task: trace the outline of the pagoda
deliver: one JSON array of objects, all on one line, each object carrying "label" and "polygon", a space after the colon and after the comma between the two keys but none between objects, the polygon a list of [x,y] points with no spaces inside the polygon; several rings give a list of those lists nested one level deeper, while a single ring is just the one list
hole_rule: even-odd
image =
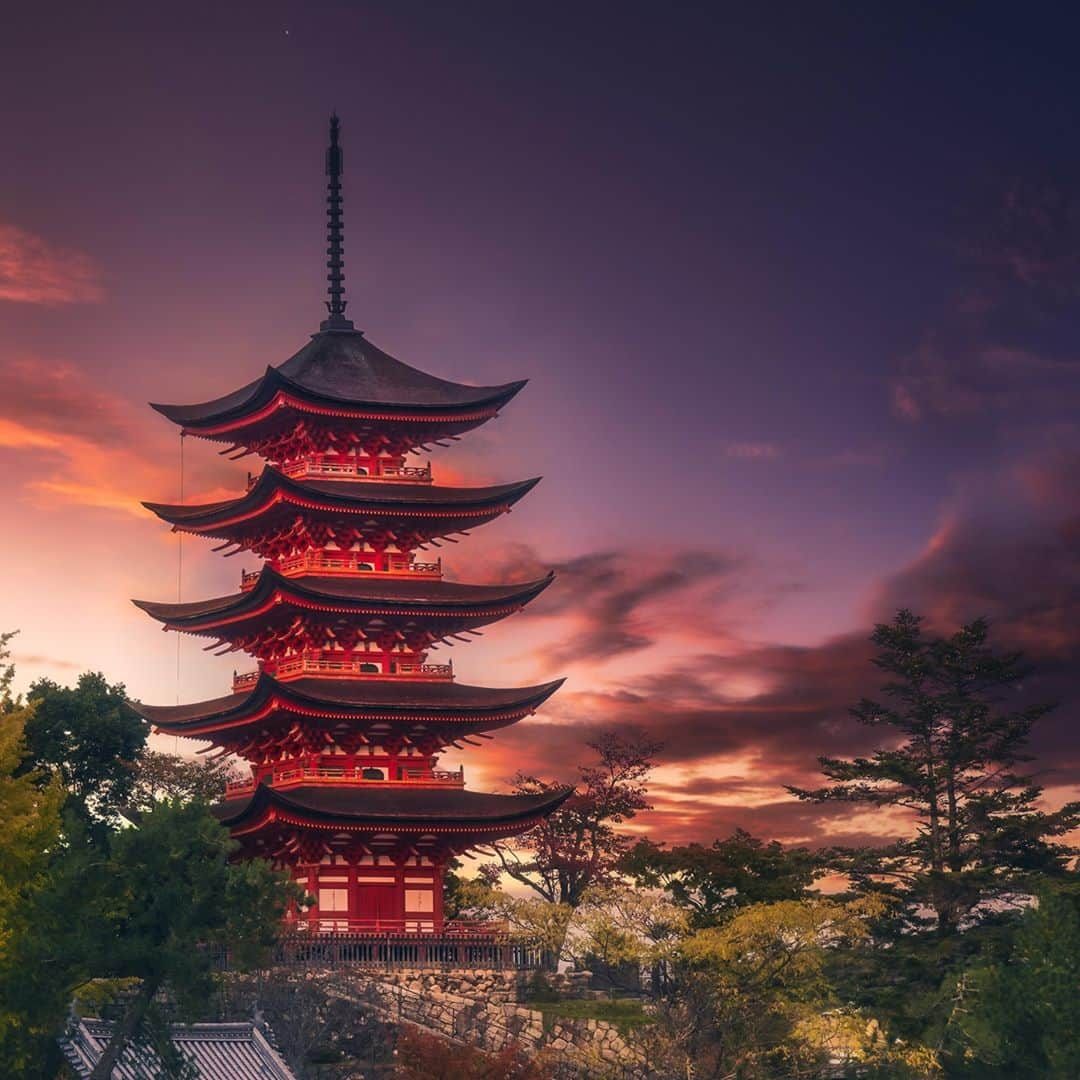
[{"label": "pagoda", "polygon": [[428,662],[430,652],[446,642],[465,641],[529,603],[550,584],[553,576],[504,586],[448,582],[427,549],[505,514],[538,480],[480,487],[437,486],[428,465],[409,464],[410,454],[457,438],[493,418],[525,385],[471,386],[443,380],[409,366],[373,345],[345,316],[340,126],[333,116],[328,153],[328,317],[301,351],[238,390],[204,404],[152,406],[188,435],[221,443],[230,459],[256,453],[266,464],[238,498],[202,505],[144,504],[175,531],[215,539],[227,554],[250,552],[264,560],[260,570],[242,573],[239,589],[232,595],[188,603],[135,602],[166,629],[199,636],[220,653],[243,651],[256,659],[256,670],[235,675],[230,694],[213,700],[177,706],[135,706],[157,731],[207,742],[215,753],[236,755],[250,766],[250,778],[230,785],[216,813],[240,845],[239,857],[267,859],[287,870],[318,902],[303,917],[311,928],[330,932],[428,934],[444,932],[443,877],[450,860],[476,847],[526,831],[561,804],[570,791],[530,795],[489,794],[465,789],[463,772],[437,768],[444,748],[472,745],[535,711],[562,683],[510,688],[461,685],[449,664]]}]

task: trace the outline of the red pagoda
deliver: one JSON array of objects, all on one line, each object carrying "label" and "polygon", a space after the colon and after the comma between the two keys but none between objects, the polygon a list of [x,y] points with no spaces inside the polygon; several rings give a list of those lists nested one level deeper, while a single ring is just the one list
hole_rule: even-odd
[{"label": "red pagoda", "polygon": [[251,779],[230,786],[217,814],[241,845],[240,857],[263,857],[285,867],[318,902],[305,916],[316,930],[430,935],[444,930],[442,881],[448,861],[472,848],[522,832],[553,811],[570,792],[532,796],[467,791],[462,772],[439,771],[437,757],[446,746],[460,747],[533,713],[562,683],[504,689],[459,684],[450,664],[429,663],[429,651],[451,639],[461,641],[528,604],[552,578],[509,585],[462,584],[443,580],[441,560],[430,561],[427,548],[506,513],[538,480],[484,487],[434,485],[430,467],[408,464],[410,453],[454,439],[495,417],[525,383],[472,387],[425,374],[373,346],[345,315],[340,146],[335,115],[328,150],[328,317],[301,351],[240,389],[206,404],[153,406],[186,434],[225,444],[232,458],[255,452],[268,463],[239,498],[203,505],[144,504],[177,531],[216,539],[230,553],[248,551],[266,560],[257,572],[244,572],[236,594],[192,603],[135,602],[167,629],[205,637],[223,652],[241,650],[255,657],[257,670],[235,676],[231,693],[215,700],[168,707],[136,706],[157,731],[209,742],[220,753],[237,755],[250,765]]}]

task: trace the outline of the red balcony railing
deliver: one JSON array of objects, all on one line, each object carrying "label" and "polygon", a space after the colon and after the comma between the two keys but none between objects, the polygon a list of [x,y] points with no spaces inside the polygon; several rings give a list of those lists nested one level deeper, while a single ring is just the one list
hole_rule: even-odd
[{"label": "red balcony railing", "polygon": [[[452,663],[437,664],[391,661],[392,670],[383,670],[381,661],[337,658],[332,654],[309,653],[288,657],[266,667],[267,672],[277,678],[286,679],[304,676],[335,677],[402,678],[430,681],[451,681],[454,677]],[[261,671],[241,673],[233,672],[233,692],[238,693],[251,688],[257,683]]]},{"label": "red balcony railing", "polygon": [[432,478],[430,465],[420,467],[414,466],[396,466],[377,463],[374,469],[352,462],[302,460],[285,464],[281,469],[285,476],[296,479],[314,477],[329,479],[346,479],[369,480],[391,479],[396,482],[429,483]]},{"label": "red balcony railing", "polygon": [[[456,771],[411,769],[404,770],[401,779],[367,778],[363,776],[364,769],[371,766],[361,766],[351,768],[286,766],[264,775],[263,779],[278,789],[301,785],[321,784],[336,785],[346,784],[371,787],[419,786],[426,787],[464,787],[463,767]],[[257,787],[255,777],[226,784],[226,799],[237,798],[252,794]]]},{"label": "red balcony railing", "polygon": [[[369,553],[316,551],[303,553],[279,560],[275,567],[281,574],[311,573],[324,575],[370,573],[391,577],[419,577],[442,578],[441,559],[431,562],[409,562],[406,555],[390,555],[387,570],[375,571],[371,560],[375,557]],[[258,581],[261,570],[248,571],[242,571],[241,588],[245,590],[252,588]]]}]

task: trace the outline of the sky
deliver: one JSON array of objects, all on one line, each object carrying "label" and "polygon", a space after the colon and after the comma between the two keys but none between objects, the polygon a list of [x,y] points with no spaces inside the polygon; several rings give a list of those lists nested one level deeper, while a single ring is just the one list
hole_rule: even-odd
[{"label": "sky", "polygon": [[322,319],[325,119],[332,108],[343,118],[347,312],[379,347],[435,375],[476,384],[531,380],[499,418],[433,458],[437,481],[475,483],[545,477],[514,512],[443,552],[449,574],[463,581],[526,580],[554,567],[559,579],[533,606],[452,653],[460,680],[498,687],[568,677],[543,711],[462,757],[470,786],[502,790],[517,769],[569,781],[601,731],[639,729],[662,742],[651,810],[634,824],[655,839],[708,841],[737,827],[793,843],[863,842],[902,830],[889,816],[794,802],[783,785],[816,785],[818,756],[869,752],[875,739],[847,710],[878,685],[868,638],[874,624],[909,606],[939,632],[986,615],[1001,646],[1023,648],[1036,669],[1024,692],[1063,703],[1036,731],[1034,767],[1052,805],[1074,795],[1080,774],[1080,145],[1075,131],[1080,85],[1066,9],[1019,21],[1011,5],[335,3],[118,3],[25,5],[8,17],[0,44],[0,542],[0,627],[21,630],[14,644],[20,684],[100,669],[144,702],[196,701],[225,693],[234,664],[160,632],[129,599],[194,599],[233,591],[250,558],[222,559],[194,537],[180,543],[139,502],[226,498],[242,489],[247,463],[224,463],[211,444],[185,441],[146,402],[199,402],[230,391],[299,350]]}]

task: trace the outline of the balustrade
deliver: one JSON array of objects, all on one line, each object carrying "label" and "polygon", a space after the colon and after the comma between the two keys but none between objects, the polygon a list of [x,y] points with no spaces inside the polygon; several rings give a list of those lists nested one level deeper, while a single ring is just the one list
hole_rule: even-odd
[{"label": "balustrade", "polygon": [[[435,681],[454,680],[453,663],[444,664],[420,663],[391,661],[391,671],[383,670],[380,656],[371,659],[339,658],[331,654],[309,653],[287,657],[265,667],[266,672],[275,678],[286,679],[308,675],[328,677],[409,678]],[[243,673],[233,672],[233,692],[237,693],[255,686],[260,674],[260,670]]]},{"label": "balustrade", "polygon": [[377,465],[374,470],[354,462],[333,462],[305,459],[286,463],[280,468],[283,474],[294,479],[318,477],[331,479],[344,478],[367,480],[392,479],[400,482],[429,483],[432,478],[430,465],[420,467],[410,466]]},{"label": "balustrade", "polygon": [[[366,778],[363,774],[368,766],[359,764],[353,768],[331,767],[291,766],[273,770],[262,778],[275,787],[280,788],[312,783],[340,784],[344,783],[372,787],[376,786],[389,787],[404,785],[432,787],[464,787],[463,766],[456,771],[411,769],[403,770],[401,779],[378,779]],[[226,798],[236,798],[254,793],[257,785],[256,780],[252,778],[228,783],[226,787]]]},{"label": "balustrade", "polygon": [[[374,573],[373,567],[376,557],[374,553],[352,552],[311,551],[305,552],[278,560],[275,565],[279,572],[285,574],[295,571],[334,573]],[[442,577],[441,559],[434,562],[409,562],[407,556],[391,554],[388,558],[389,565],[387,570],[379,573],[418,575],[433,577]],[[258,572],[254,572],[251,581],[257,580]],[[244,581],[249,580],[245,573]]]}]

